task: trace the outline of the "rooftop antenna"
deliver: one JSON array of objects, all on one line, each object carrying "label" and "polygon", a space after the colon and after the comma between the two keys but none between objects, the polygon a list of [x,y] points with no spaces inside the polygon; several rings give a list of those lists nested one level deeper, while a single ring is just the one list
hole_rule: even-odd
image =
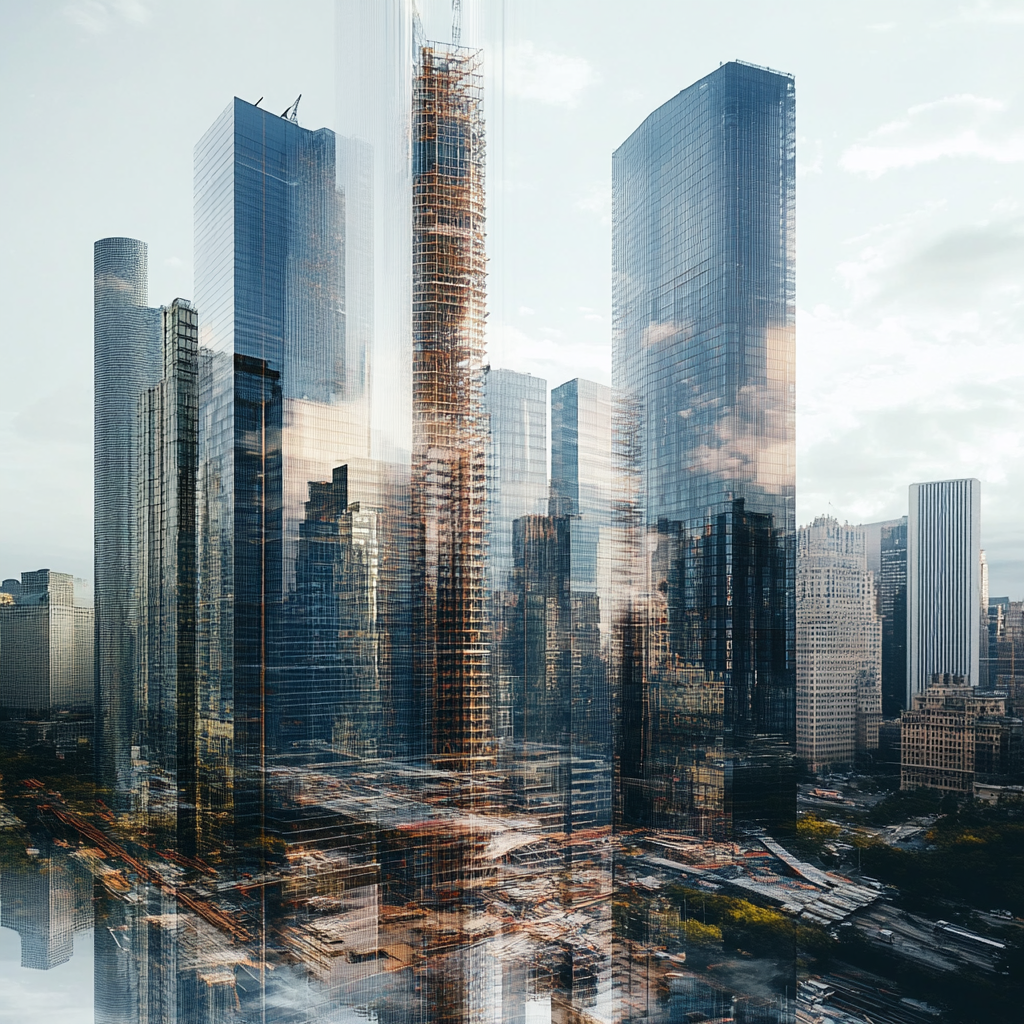
[{"label": "rooftop antenna", "polygon": [[452,0],[452,44],[457,47],[461,45],[461,25],[462,19],[461,0]]},{"label": "rooftop antenna", "polygon": [[285,109],[280,116],[296,124],[298,123],[297,114],[298,107],[302,94],[299,94],[295,102]]},{"label": "rooftop antenna", "polygon": [[260,103],[263,101],[264,97],[262,96],[255,102],[254,107],[259,107]]}]

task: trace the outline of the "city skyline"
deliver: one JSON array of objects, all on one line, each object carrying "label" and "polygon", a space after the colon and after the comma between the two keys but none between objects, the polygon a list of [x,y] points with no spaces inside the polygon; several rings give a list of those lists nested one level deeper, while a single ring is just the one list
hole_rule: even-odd
[{"label": "city skyline", "polygon": [[[828,145],[815,126],[852,47],[841,46],[830,76],[803,67],[760,56],[807,52],[736,29],[753,51],[703,66],[687,54],[668,72],[655,58],[676,15],[651,0],[649,73],[633,64],[644,37],[631,22],[608,64],[607,24],[542,15],[538,0],[313,0],[322,30],[305,57],[315,88],[282,104],[237,88],[182,88],[195,120],[179,126],[167,99],[165,164],[131,180],[148,131],[126,98],[124,133],[104,148],[129,197],[147,188],[156,239],[182,235],[183,209],[165,189],[191,183],[192,256],[172,267],[146,231],[121,230],[116,199],[92,242],[93,566],[91,586],[76,563],[74,421],[73,347],[50,363],[48,417],[0,413],[0,452],[20,465],[0,536],[0,724],[0,924],[20,933],[20,969],[0,942],[0,980],[12,980],[9,1011],[34,1021],[88,965],[92,980],[65,1011],[72,1024],[338,1024],[358,1019],[433,1024],[727,1020],[742,1024],[1003,1019],[1020,1004],[1024,873],[1024,602],[1013,600],[1024,547],[1009,509],[1017,478],[1000,412],[952,445],[920,446],[932,411],[952,430],[967,393],[920,367],[956,347],[967,386],[998,364],[1011,388],[1014,292],[986,261],[978,204],[945,205],[922,186],[917,219],[899,209],[898,176],[1024,159],[992,126],[1013,104],[978,91],[910,105],[904,119],[863,127],[899,90],[867,75],[855,134]],[[74,0],[55,15],[93,45],[172,22],[161,0]],[[109,199],[100,187],[54,248],[53,301],[38,305],[40,323],[75,319],[62,283],[77,236]],[[867,226],[867,209],[893,222],[853,238],[861,260],[834,263],[836,227]],[[1017,25],[1006,9],[981,0],[955,23]],[[794,2],[778,12],[800,32],[837,23]],[[32,380],[28,335],[12,361],[16,391]],[[823,200],[838,171],[857,218]],[[605,190],[584,150],[600,142],[611,174]],[[59,467],[65,516],[56,509],[41,470]],[[901,26],[882,20],[863,29],[882,46]],[[951,109],[962,118],[954,142],[934,137]],[[17,498],[32,480],[45,515]],[[995,350],[967,359],[972,332]],[[56,436],[64,458],[39,463]],[[202,40],[178,64],[206,60]],[[966,306],[989,297],[990,321]]]},{"label": "city skyline", "polygon": [[[827,512],[856,523],[903,515],[905,486],[916,480],[978,475],[986,486],[985,538],[994,592],[1016,595],[1024,558],[1011,527],[1019,475],[1012,380],[1019,374],[1013,311],[1001,282],[1019,254],[1012,188],[1018,103],[1006,72],[1013,62],[979,58],[980,52],[1002,53],[1024,28],[1002,4],[950,4],[909,6],[897,18],[871,3],[856,17],[790,4],[786,33],[757,8],[698,12],[701,46],[664,51],[668,37],[634,41],[645,20],[627,27],[626,65],[607,63],[615,45],[604,22],[582,17],[572,4],[540,20],[527,5],[506,19],[506,49],[515,49],[503,101],[495,95],[487,110],[492,161],[505,160],[509,189],[491,167],[493,209],[489,221],[493,302],[489,343],[491,364],[545,377],[553,387],[577,375],[607,383],[609,314],[607,201],[610,151],[645,113],[724,60],[737,56],[800,74],[806,93],[802,116],[800,249],[820,256],[803,272],[798,300],[800,368],[798,387],[798,520]],[[244,25],[231,25],[247,41],[228,62],[207,60],[202,75],[170,93],[156,93],[143,72],[138,89],[108,104],[113,84],[81,47],[99,54],[147,40],[158,46],[169,13],[158,5],[139,4],[132,15],[111,4],[70,6],[40,18],[26,10],[14,12],[8,39],[21,42],[2,73],[19,76],[18,95],[42,72],[22,72],[21,56],[46,41],[55,61],[78,70],[73,98],[57,65],[48,65],[49,81],[8,112],[12,145],[46,117],[63,126],[73,110],[99,118],[130,116],[138,127],[119,139],[109,158],[94,154],[77,180],[57,186],[46,174],[11,166],[8,193],[56,204],[75,242],[46,257],[49,281],[68,301],[13,309],[22,346],[5,349],[5,364],[16,388],[0,419],[6,478],[18,499],[4,508],[0,559],[10,574],[26,564],[58,563],[79,576],[91,576],[88,450],[82,439],[92,411],[75,382],[88,373],[91,303],[80,283],[91,240],[115,233],[147,240],[152,248],[151,292],[161,300],[192,293],[188,160],[162,155],[145,111],[161,107],[172,124],[206,124],[231,92],[282,109],[303,92],[300,123],[334,126],[334,36],[309,29],[334,22],[334,6],[324,0],[283,25],[273,23],[273,7],[257,5]],[[0,275],[1,286],[33,295],[43,257],[30,220],[11,209],[10,231],[21,256]],[[567,164],[541,189],[539,171],[522,167],[523,146],[551,145],[555,134],[575,140]],[[581,244],[552,247],[563,272],[561,296],[550,295],[547,257],[523,241],[550,219]],[[67,464],[78,499],[55,526],[56,485],[41,468],[54,457]],[[922,305],[931,281],[952,276],[958,287],[944,289],[945,334]],[[853,95],[840,88],[856,57],[868,59],[872,72]],[[970,367],[954,367],[951,330],[972,348]],[[942,254],[963,250],[958,237],[979,257],[968,269]],[[204,11],[211,39],[228,27],[215,7]],[[445,24],[444,3],[424,9],[429,28]],[[539,78],[537,54],[554,55],[552,78]],[[155,215],[150,187],[165,195],[169,219]],[[266,49],[271,25],[296,43]],[[49,136],[31,145],[41,155],[52,146]],[[965,432],[956,445],[949,444],[952,423]],[[40,415],[47,404],[59,407],[59,418]],[[654,5],[650,18],[676,16]],[[878,287],[882,272],[892,282],[884,294]]]}]

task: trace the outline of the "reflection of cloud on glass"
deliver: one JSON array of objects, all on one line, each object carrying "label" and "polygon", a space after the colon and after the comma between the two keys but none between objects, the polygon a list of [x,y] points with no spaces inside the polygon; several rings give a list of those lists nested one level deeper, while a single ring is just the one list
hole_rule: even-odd
[{"label": "reflection of cloud on glass", "polygon": [[532,100],[553,106],[576,107],[583,93],[598,80],[595,71],[586,59],[539,49],[531,42],[525,41],[510,49],[506,57],[505,83],[508,94],[521,99]]},{"label": "reflection of cloud on glass", "polygon": [[959,94],[910,107],[905,118],[884,124],[847,149],[840,158],[840,166],[845,170],[875,179],[891,170],[910,168],[941,159],[970,157],[1004,163],[1024,161],[1024,131],[1012,122],[1011,111],[999,100],[967,94]]}]

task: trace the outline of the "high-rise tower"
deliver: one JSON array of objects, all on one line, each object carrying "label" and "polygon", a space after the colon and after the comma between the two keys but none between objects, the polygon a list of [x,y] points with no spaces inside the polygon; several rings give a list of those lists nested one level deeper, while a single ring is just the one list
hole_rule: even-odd
[{"label": "high-rise tower", "polygon": [[163,347],[163,379],[139,398],[138,576],[139,580],[138,684],[136,688],[133,745],[138,748],[138,763],[147,767],[145,815],[148,824],[176,849],[189,856],[196,854],[198,788],[197,705],[197,505],[199,363],[198,354],[198,313],[187,300],[178,299],[161,311]]},{"label": "high-rise tower", "polygon": [[[619,679],[618,814],[627,822],[729,834],[741,823],[756,823],[775,830],[793,827],[796,789],[788,766],[794,733],[795,87],[791,76],[732,61],[680,93],[651,114],[613,155],[613,385],[617,393],[619,479],[632,489],[618,503],[627,534],[624,556],[640,569],[626,573],[619,614]],[[683,713],[697,699],[701,714]]]},{"label": "high-rise tower", "polygon": [[981,585],[980,482],[977,478],[910,484],[907,541],[907,709],[912,706],[914,694],[923,692],[934,674],[965,676],[974,687],[979,683]]},{"label": "high-rise tower", "polygon": [[[305,590],[296,582],[296,564],[311,482],[331,481],[335,468],[369,456],[368,410],[360,388],[348,388],[349,367],[344,328],[343,198],[337,190],[334,132],[304,130],[293,117],[277,117],[236,97],[202,138],[195,149],[195,300],[202,313],[199,341],[203,380],[199,436],[200,578],[200,691],[199,696],[200,798],[208,806],[226,811],[239,836],[259,835],[264,827],[266,758],[317,738],[304,657],[295,652],[291,628]],[[366,497],[353,486],[350,473],[348,501]]]},{"label": "high-rise tower", "polygon": [[148,306],[147,245],[131,238],[112,237],[94,243],[94,325],[95,395],[94,472],[96,756],[97,780],[117,807],[123,810],[130,786],[132,724],[136,666],[137,526],[136,506],[138,453],[137,408],[140,395],[161,380],[160,311]]},{"label": "high-rise tower", "polygon": [[485,605],[485,420],[482,400],[486,282],[484,160],[481,54],[477,51],[426,43],[420,49],[413,86],[413,339],[412,572],[414,591],[414,674],[424,710],[424,752],[444,767],[463,771],[488,762],[493,752],[488,670],[489,644]]}]

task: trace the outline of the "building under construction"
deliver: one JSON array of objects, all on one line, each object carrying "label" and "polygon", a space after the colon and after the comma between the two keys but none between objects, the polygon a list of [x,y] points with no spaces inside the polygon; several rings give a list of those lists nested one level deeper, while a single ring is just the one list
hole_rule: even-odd
[{"label": "building under construction", "polygon": [[413,89],[412,133],[413,191],[413,449],[412,461],[414,620],[414,678],[423,717],[422,751],[441,766],[463,771],[491,763],[493,756],[488,677],[488,644],[484,598],[485,439],[482,400],[485,312],[484,153],[481,54],[464,48],[424,44],[420,49]]}]

